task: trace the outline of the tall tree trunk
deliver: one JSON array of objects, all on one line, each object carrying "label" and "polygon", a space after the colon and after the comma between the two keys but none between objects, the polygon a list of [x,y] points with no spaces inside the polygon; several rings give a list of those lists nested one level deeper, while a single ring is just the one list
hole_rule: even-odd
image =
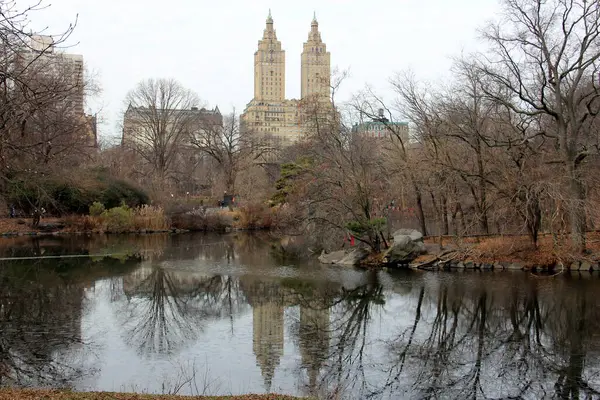
[{"label": "tall tree trunk", "polygon": [[427,232],[426,225],[423,208],[422,201],[422,197],[421,192],[417,185],[413,182],[414,192],[415,190],[417,214],[423,236],[427,236]]},{"label": "tall tree trunk", "polygon": [[567,162],[570,197],[569,208],[572,243],[575,249],[580,252],[584,252],[586,248],[586,240],[585,236],[586,228],[586,221],[585,200],[586,198],[585,189],[580,172],[576,165],[572,162]]},{"label": "tall tree trunk", "polygon": [[230,168],[226,170],[226,188],[227,194],[234,195],[235,193],[235,175],[236,175],[231,167]]},{"label": "tall tree trunk", "polygon": [[443,234],[448,236],[449,232],[448,213],[448,201],[446,195],[442,194],[442,200],[441,198],[442,204],[442,208],[443,228]]},{"label": "tall tree trunk", "polygon": [[478,181],[478,193],[479,201],[475,200],[479,209],[480,217],[479,215],[480,228],[483,232],[481,233],[490,234],[489,227],[487,205],[487,185],[485,177],[486,173],[483,162],[483,158],[481,142],[479,135],[476,135],[475,149],[477,161]]}]

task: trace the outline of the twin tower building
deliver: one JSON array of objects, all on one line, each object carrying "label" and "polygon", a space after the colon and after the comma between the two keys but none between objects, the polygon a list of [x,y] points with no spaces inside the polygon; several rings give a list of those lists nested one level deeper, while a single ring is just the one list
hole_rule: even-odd
[{"label": "twin tower building", "polygon": [[322,40],[318,27],[318,23],[315,16],[312,21],[308,39],[304,44],[301,56],[301,99],[285,99],[285,50],[282,50],[281,42],[277,38],[270,10],[262,38],[258,43],[258,49],[254,54],[254,98],[248,103],[244,112],[241,117],[244,129],[268,139],[273,148],[282,148],[295,142],[302,137],[302,109],[304,104],[309,101],[317,101],[326,103],[330,102],[330,54]]}]

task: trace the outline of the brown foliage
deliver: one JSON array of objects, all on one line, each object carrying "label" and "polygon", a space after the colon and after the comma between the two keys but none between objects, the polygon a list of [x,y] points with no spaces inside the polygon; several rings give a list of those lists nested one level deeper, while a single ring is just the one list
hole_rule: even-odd
[{"label": "brown foliage", "polygon": [[238,211],[236,226],[241,229],[269,229],[273,224],[273,214],[269,207],[263,204],[257,203],[252,203],[241,206]]},{"label": "brown foliage", "polygon": [[205,214],[203,213],[195,213],[180,213],[172,216],[171,219],[173,228],[194,231],[215,231],[220,232],[225,231],[228,226],[225,219],[222,214],[218,213]]},{"label": "brown foliage", "polygon": [[[526,266],[553,265],[560,263],[566,264],[582,258],[577,250],[566,240],[557,241],[552,235],[544,235],[539,238],[538,247],[533,246],[526,236],[506,236],[466,238],[461,241],[459,253],[462,260],[491,263],[498,262],[512,262],[521,263]],[[600,233],[596,232],[587,233],[590,253],[588,259],[600,259]]]}]

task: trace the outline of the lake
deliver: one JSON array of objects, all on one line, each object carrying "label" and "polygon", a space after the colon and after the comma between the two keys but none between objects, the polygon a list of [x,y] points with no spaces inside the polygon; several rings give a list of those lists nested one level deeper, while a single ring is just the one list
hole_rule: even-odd
[{"label": "lake", "polygon": [[0,384],[9,386],[66,387],[81,391],[117,391],[219,395],[274,392],[337,399],[462,398],[596,398],[600,393],[600,279],[593,273],[548,277],[519,272],[464,272],[366,271],[322,265],[285,257],[278,244],[262,236],[238,233],[225,235],[210,234],[19,237],[0,241]]}]

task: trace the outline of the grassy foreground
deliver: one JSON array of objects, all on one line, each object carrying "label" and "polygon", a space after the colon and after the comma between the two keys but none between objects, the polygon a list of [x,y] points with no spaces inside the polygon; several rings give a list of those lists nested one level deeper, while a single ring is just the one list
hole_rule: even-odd
[{"label": "grassy foreground", "polygon": [[12,389],[0,389],[0,400],[36,400],[40,399],[45,400],[190,400],[194,399],[199,400],[300,400],[299,398],[288,396],[274,394],[258,395],[251,394],[247,395],[225,396],[186,396],[164,395],[157,395],[126,393],[96,392],[76,392],[56,390]]}]

